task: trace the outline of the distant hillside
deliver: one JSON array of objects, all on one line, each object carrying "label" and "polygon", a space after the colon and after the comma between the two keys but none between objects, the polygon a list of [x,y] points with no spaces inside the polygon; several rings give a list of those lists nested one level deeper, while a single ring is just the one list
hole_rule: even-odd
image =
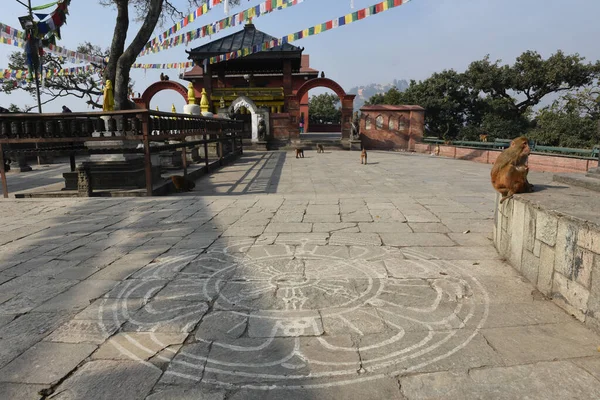
[{"label": "distant hillside", "polygon": [[354,108],[357,110],[364,105],[366,101],[376,94],[382,94],[386,92],[393,87],[396,87],[398,90],[403,91],[407,89],[409,85],[406,80],[395,80],[391,83],[387,84],[377,84],[373,83],[365,86],[360,86],[351,88],[348,92],[350,94],[355,94],[356,96],[354,103]]}]

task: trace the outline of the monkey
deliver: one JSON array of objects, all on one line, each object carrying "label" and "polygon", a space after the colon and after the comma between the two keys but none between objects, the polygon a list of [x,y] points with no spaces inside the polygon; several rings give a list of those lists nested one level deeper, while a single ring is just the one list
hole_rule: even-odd
[{"label": "monkey", "polygon": [[362,164],[366,165],[367,163],[367,153],[365,148],[363,148],[361,152],[360,159]]},{"label": "monkey", "polygon": [[186,178],[187,177],[179,176],[171,176],[171,179],[174,185],[177,192],[185,191],[186,192],[193,190],[195,187],[195,182]]},{"label": "monkey", "polygon": [[324,148],[322,144],[317,144],[317,153],[324,153]]},{"label": "monkey", "polygon": [[480,134],[482,135],[479,135],[480,141],[483,142],[487,142],[488,135],[484,134]]},{"label": "monkey", "polygon": [[4,170],[5,172],[9,172],[10,170],[10,165],[12,161],[10,159],[6,158],[4,160]]},{"label": "monkey", "polygon": [[304,153],[302,148],[296,148],[295,150],[296,154],[296,158],[304,158]]},{"label": "monkey", "polygon": [[169,76],[164,74],[165,73],[161,73],[160,76],[160,80],[163,81],[169,81]]},{"label": "monkey", "polygon": [[527,177],[529,170],[527,163],[531,151],[526,137],[520,137],[513,140],[508,148],[503,151],[497,158],[491,171],[491,182],[494,188],[503,196],[500,201],[501,203],[518,193],[527,193],[533,191],[533,186],[528,181]]}]

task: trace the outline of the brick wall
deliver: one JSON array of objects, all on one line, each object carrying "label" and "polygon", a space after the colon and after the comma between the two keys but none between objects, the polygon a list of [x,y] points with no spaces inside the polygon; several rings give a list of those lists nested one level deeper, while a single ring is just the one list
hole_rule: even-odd
[{"label": "brick wall", "polygon": [[292,130],[291,122],[289,113],[282,113],[278,114],[270,114],[270,122],[271,130],[274,139],[279,140],[288,140],[290,137],[290,133]]},{"label": "brick wall", "polygon": [[361,114],[360,131],[362,144],[368,149],[414,149],[417,143],[422,142],[424,119],[424,111],[421,107],[415,106],[397,106],[381,105],[379,106],[366,106],[361,109]]},{"label": "brick wall", "polygon": [[[570,156],[543,154],[532,154],[529,158],[529,168],[533,171],[562,173],[579,172],[585,172],[600,165],[596,159],[590,159],[578,158]],[[435,153],[440,156],[489,164],[493,164],[496,160],[501,151],[497,150],[484,150],[443,145],[438,146],[424,143],[416,143],[414,147],[415,152],[428,154]]]}]

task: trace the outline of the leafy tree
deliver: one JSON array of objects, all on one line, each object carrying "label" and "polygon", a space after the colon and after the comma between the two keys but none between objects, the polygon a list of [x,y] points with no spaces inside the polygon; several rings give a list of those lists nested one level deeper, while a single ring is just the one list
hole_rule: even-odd
[{"label": "leafy tree", "polygon": [[484,93],[493,99],[502,99],[510,101],[515,111],[522,115],[530,111],[532,107],[538,105],[548,94],[564,92],[590,84],[600,76],[600,64],[583,63],[585,59],[577,54],[571,55],[565,55],[562,51],[558,51],[545,60],[537,52],[527,51],[517,58],[514,65],[500,65],[500,60],[493,63],[489,61],[489,56],[480,61],[473,62],[465,72],[465,76],[471,88],[475,91]]},{"label": "leafy tree", "polygon": [[[402,92],[389,91],[385,94],[374,96],[368,101],[372,104],[416,104],[426,108],[425,121],[426,134],[451,139],[455,138],[477,140],[481,134],[499,138],[512,138],[528,133],[535,125],[536,121],[532,120],[534,110],[548,95],[560,93],[570,93],[577,89],[595,83],[600,76],[600,61],[595,64],[585,62],[578,54],[566,55],[560,51],[544,60],[537,52],[528,51],[519,56],[513,65],[501,65],[499,61],[491,62],[488,56],[482,60],[473,62],[464,73],[448,70],[433,74],[430,78],[417,82],[412,80],[408,89]],[[582,109],[565,107],[575,101],[566,96],[563,106],[545,109],[538,119],[538,126],[548,126],[550,116],[556,119],[560,115],[564,124],[567,116],[574,118]],[[584,128],[581,134],[581,141],[586,142],[592,139]],[[578,101],[579,108],[586,104],[591,107],[594,103]],[[587,118],[598,121],[600,116],[590,114]]]},{"label": "leafy tree", "polygon": [[540,110],[535,120],[536,126],[530,133],[530,138],[546,145],[552,146],[589,148],[600,144],[600,87],[589,87],[580,91],[568,94],[556,101],[551,105]]},{"label": "leafy tree", "polygon": [[317,96],[311,96],[309,100],[309,121],[313,123],[318,123],[321,121],[326,122],[330,122],[335,124],[339,124],[341,120],[341,109],[337,106],[340,101],[337,95],[327,93],[316,95]]}]

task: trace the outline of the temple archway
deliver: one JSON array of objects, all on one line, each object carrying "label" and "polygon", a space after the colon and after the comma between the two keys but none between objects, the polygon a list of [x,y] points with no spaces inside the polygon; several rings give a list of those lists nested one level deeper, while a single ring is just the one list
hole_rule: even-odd
[{"label": "temple archway", "polygon": [[140,98],[133,99],[137,106],[141,108],[149,109],[152,98],[159,92],[163,90],[173,90],[181,94],[187,104],[187,89],[181,84],[177,82],[173,81],[159,81],[150,85],[144,92]]},{"label": "temple archway", "polygon": [[251,99],[246,96],[240,96],[233,101],[230,105],[229,110],[236,114],[239,110],[243,107],[251,113],[251,129],[252,135],[251,139],[253,143],[258,141],[258,126],[260,118],[264,118],[267,125],[267,132],[269,132],[269,120],[268,116],[262,115],[266,112],[261,111]]},{"label": "temple archway", "polygon": [[355,96],[347,94],[341,86],[336,82],[328,78],[315,78],[307,81],[297,90],[295,94],[289,97],[289,110],[292,121],[297,121],[295,124],[296,128],[292,131],[290,136],[299,138],[299,128],[298,123],[301,116],[301,104],[303,97],[307,94],[309,90],[319,87],[324,87],[330,89],[340,98],[341,106],[341,127],[342,139],[350,139],[351,125],[353,109],[353,103]]}]

